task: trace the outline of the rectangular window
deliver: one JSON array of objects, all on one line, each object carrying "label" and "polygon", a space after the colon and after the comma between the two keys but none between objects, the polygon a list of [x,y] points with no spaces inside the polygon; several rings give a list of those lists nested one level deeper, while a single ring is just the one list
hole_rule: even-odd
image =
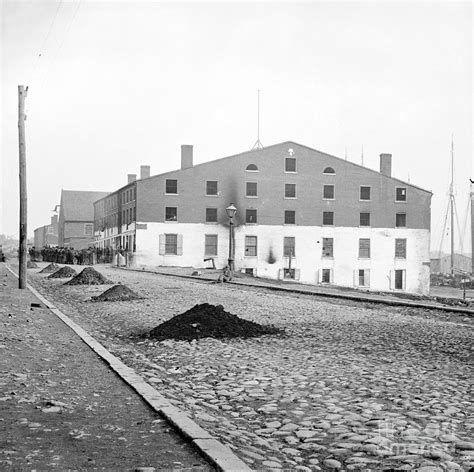
[{"label": "rectangular window", "polygon": [[206,195],[218,196],[218,181],[206,181]]},{"label": "rectangular window", "polygon": [[285,184],[285,198],[296,198],[296,184]]},{"label": "rectangular window", "polygon": [[289,157],[285,158],[285,172],[296,172],[296,158],[292,157]]},{"label": "rectangular window", "polygon": [[285,210],[284,215],[284,223],[287,224],[295,224],[295,213],[297,212],[290,210]]},{"label": "rectangular window", "polygon": [[328,226],[330,225],[334,225],[334,212],[323,212],[323,225]]},{"label": "rectangular window", "polygon": [[369,287],[370,285],[370,270],[368,269],[360,269],[355,271],[354,284],[356,286],[365,287]]},{"label": "rectangular window", "polygon": [[395,270],[394,273],[394,288],[397,289],[403,290],[405,287],[405,270]]},{"label": "rectangular window", "polygon": [[406,213],[397,213],[396,216],[396,222],[395,226],[398,227],[406,227]]},{"label": "rectangular window", "polygon": [[206,208],[206,219],[205,221],[209,223],[216,223],[217,221],[217,208]]},{"label": "rectangular window", "polygon": [[361,238],[363,239],[359,239],[359,258],[370,258],[370,239],[369,239]]},{"label": "rectangular window", "polygon": [[407,259],[406,258],[406,248],[407,240],[405,239],[395,239],[395,258]]},{"label": "rectangular window", "polygon": [[335,194],[334,185],[324,185],[323,188],[323,199],[333,199],[335,198]]},{"label": "rectangular window", "polygon": [[136,200],[136,188],[135,186],[133,190],[134,196],[134,200]]},{"label": "rectangular window", "polygon": [[331,283],[331,269],[322,269],[321,283],[325,283],[327,284]]},{"label": "rectangular window", "polygon": [[168,194],[177,194],[178,192],[177,187],[178,181],[175,179],[166,179],[165,189],[165,193]]},{"label": "rectangular window", "polygon": [[177,207],[165,207],[165,221],[177,221]]},{"label": "rectangular window", "polygon": [[246,223],[257,223],[257,210],[255,209],[246,209]]},{"label": "rectangular window", "polygon": [[246,196],[249,197],[256,197],[257,195],[257,183],[255,182],[246,182]]},{"label": "rectangular window", "polygon": [[405,202],[407,199],[407,189],[404,187],[397,187],[396,190],[396,201],[399,202]]},{"label": "rectangular window", "polygon": [[361,212],[360,215],[360,226],[370,226],[370,213],[366,212]]},{"label": "rectangular window", "polygon": [[245,236],[245,256],[257,257],[257,236]]},{"label": "rectangular window", "polygon": [[91,236],[93,233],[93,224],[91,223],[88,223],[84,224],[84,234],[87,236]]},{"label": "rectangular window", "polygon": [[177,255],[178,251],[177,252],[178,242],[178,235],[176,234],[165,234],[165,254],[170,255]]},{"label": "rectangular window", "polygon": [[295,258],[295,237],[284,237],[284,239],[283,244],[284,242],[283,253],[284,257],[289,257],[290,255]]},{"label": "rectangular window", "polygon": [[205,235],[205,255],[208,256],[217,256],[218,254],[218,235],[213,234],[211,235]]},{"label": "rectangular window", "polygon": [[53,234],[54,232],[54,227],[50,225],[49,227],[48,225],[48,231],[46,231],[50,234]]},{"label": "rectangular window", "polygon": [[322,257],[331,258],[333,257],[333,238],[323,238],[322,251]]},{"label": "rectangular window", "polygon": [[371,199],[371,187],[369,186],[360,186],[360,200],[370,201]]}]

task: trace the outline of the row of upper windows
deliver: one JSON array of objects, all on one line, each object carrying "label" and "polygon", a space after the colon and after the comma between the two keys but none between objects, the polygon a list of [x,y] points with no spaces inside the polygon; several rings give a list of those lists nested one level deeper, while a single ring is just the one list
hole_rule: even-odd
[{"label": "row of upper windows", "polygon": [[[400,259],[406,259],[407,255],[407,240],[404,238],[396,238],[395,241],[394,252],[395,258]],[[371,240],[368,238],[359,238],[359,247],[358,258],[365,258],[369,259],[371,256]],[[334,238],[323,238],[322,249],[322,258],[334,258]]]},{"label": "row of upper windows", "polygon": [[[218,209],[214,207],[207,207],[205,215],[205,221],[208,223],[218,223]],[[245,223],[254,224],[258,223],[258,209],[245,209]],[[178,221],[178,207],[165,207],[165,221]],[[322,214],[322,226],[334,226],[335,223],[334,212],[324,211]],[[284,210],[284,224],[296,225],[296,211],[292,210]],[[407,227],[407,222],[406,213],[395,213],[395,227]],[[360,226],[365,227],[370,227],[371,223],[370,218],[371,214],[367,212],[360,212]]]},{"label": "row of upper windows", "polygon": [[[178,181],[175,179],[166,179],[165,184],[165,194],[178,194]],[[218,196],[218,181],[206,181],[206,196]],[[246,197],[258,197],[258,186],[257,182],[246,182]],[[329,184],[323,186],[323,199],[334,200],[335,198],[335,185]],[[284,183],[284,192],[285,198],[296,198],[296,184],[292,183]],[[406,187],[396,187],[395,192],[395,202],[406,202],[407,198],[407,191]],[[360,186],[359,195],[359,199],[362,201],[371,201],[371,186]]]},{"label": "row of upper windows", "polygon": [[128,203],[133,201],[136,200],[136,187],[132,187],[134,188],[130,188],[121,193],[121,200],[122,204]]},{"label": "row of upper windows", "polygon": [[[179,239],[179,234],[165,234],[161,239],[160,243],[162,255],[176,255],[183,251],[178,251],[179,247],[183,243]],[[218,256],[218,234],[206,234],[204,247],[206,256]],[[244,255],[248,257],[256,257],[258,253],[257,249],[258,237],[253,235],[245,235]],[[283,257],[296,257],[296,237],[283,237]],[[394,255],[396,259],[406,259],[407,255],[407,239],[396,239],[394,242]],[[359,241],[358,258],[370,259],[371,243],[370,239],[362,238]],[[323,238],[322,253],[322,258],[334,258],[334,242],[333,238]]]}]

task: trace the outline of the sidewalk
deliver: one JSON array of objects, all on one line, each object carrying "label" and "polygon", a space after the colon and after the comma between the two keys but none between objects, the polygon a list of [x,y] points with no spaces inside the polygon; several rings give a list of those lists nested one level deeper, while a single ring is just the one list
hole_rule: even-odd
[{"label": "sidewalk", "polygon": [[141,470],[183,470],[202,471],[214,470],[198,453],[161,418],[143,403],[140,397],[111,371],[86,344],[35,297],[28,289],[18,290],[18,279],[8,271],[4,264],[0,264],[0,404],[2,413],[0,419],[0,470]]},{"label": "sidewalk", "polygon": [[[333,286],[304,284],[296,282],[283,281],[247,276],[240,273],[236,273],[230,284],[262,288],[274,291],[284,291],[299,294],[312,295],[324,297],[332,297],[360,302],[377,303],[394,306],[403,306],[415,308],[434,309],[450,312],[466,313],[474,316],[474,307],[469,297],[470,306],[465,306],[459,298],[449,297],[444,298],[450,303],[439,303],[433,297],[407,296],[403,293],[399,296],[386,292],[373,292]],[[165,267],[161,267],[142,269],[134,268],[116,267],[116,269],[155,273],[162,275],[174,276],[205,281],[216,281],[222,271],[210,269],[200,269],[176,267]],[[197,270],[201,275],[191,275]]]}]

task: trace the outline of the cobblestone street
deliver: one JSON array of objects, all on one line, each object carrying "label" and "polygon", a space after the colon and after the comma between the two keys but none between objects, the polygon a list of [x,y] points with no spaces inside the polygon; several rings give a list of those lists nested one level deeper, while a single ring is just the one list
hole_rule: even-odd
[{"label": "cobblestone street", "polygon": [[[47,264],[43,262],[38,269],[28,271],[29,282],[66,314],[142,376],[174,404],[188,413],[197,423],[230,447],[255,470],[416,470],[420,471],[469,470],[474,466],[474,413],[472,391],[473,317],[405,307],[397,307],[267,291],[248,287],[188,280],[154,274],[126,271],[107,266],[96,266],[97,270],[116,283],[122,283],[143,296],[143,300],[124,302],[91,302],[89,298],[106,290],[110,286],[63,286],[64,280],[49,279],[38,271]],[[246,319],[285,329],[286,335],[247,339],[216,340],[211,339],[189,342],[143,340],[139,335],[197,303],[223,304],[225,310]]]}]

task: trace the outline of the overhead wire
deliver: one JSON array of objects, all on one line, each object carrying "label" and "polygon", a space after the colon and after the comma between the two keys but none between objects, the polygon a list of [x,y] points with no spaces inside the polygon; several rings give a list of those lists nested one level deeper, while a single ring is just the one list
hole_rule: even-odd
[{"label": "overhead wire", "polygon": [[27,84],[29,84],[33,81],[36,71],[45,51],[45,47],[53,29],[56,20],[63,1],[64,0],[60,0],[58,3],[53,17],[46,34],[43,40],[31,72]]}]

